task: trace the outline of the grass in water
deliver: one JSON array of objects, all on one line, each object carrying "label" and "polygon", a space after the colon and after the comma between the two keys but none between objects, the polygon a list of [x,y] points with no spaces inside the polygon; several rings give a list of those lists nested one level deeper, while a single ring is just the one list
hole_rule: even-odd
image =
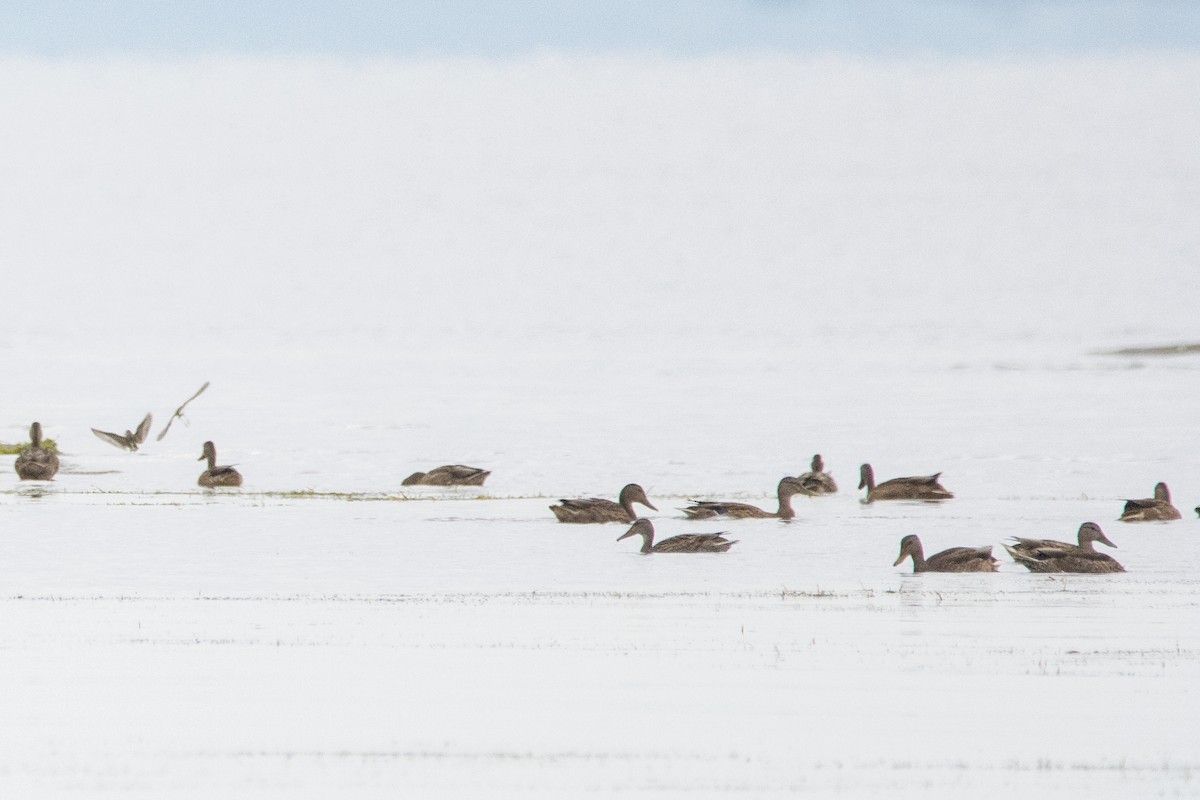
[{"label": "grass in water", "polygon": [[[18,455],[23,451],[31,446],[31,443],[18,443],[14,444],[0,443],[0,455]],[[42,447],[51,452],[58,452],[56,441],[52,439],[44,439],[42,443]]]}]

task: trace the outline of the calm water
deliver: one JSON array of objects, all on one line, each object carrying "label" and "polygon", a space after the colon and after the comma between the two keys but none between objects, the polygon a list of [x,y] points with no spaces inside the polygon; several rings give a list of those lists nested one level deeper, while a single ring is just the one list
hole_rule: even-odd
[{"label": "calm water", "polygon": [[[0,366],[8,380],[0,439],[17,442],[35,417],[64,450],[62,473],[49,487],[0,479],[0,704],[0,787],[15,796],[394,796],[397,787],[441,795],[699,794],[953,797],[999,791],[1113,797],[1195,794],[1200,758],[1189,736],[1196,714],[1200,469],[1193,430],[1200,357],[1112,357],[1098,350],[1198,340],[1200,60],[1175,58],[948,64],[769,59],[542,59],[504,62],[6,63],[0,90],[0,211],[9,302],[0,325]],[[1067,539],[1089,518],[1105,527],[1129,573],[1113,576],[1029,576],[1006,560],[998,575],[913,577],[892,565],[901,535],[919,532],[929,550],[1028,535]],[[724,557],[642,557],[616,526],[560,527],[545,508],[562,495],[613,495],[629,480],[647,487],[660,535],[728,527],[740,543]],[[720,496],[767,504],[781,475],[800,472],[821,451],[843,492],[797,503],[797,520],[688,524],[675,509],[691,497]],[[947,505],[862,505],[853,487],[863,460],[882,478],[939,471],[958,498]],[[213,384],[165,440],[130,456],[93,438],[88,427],[122,431],[152,410],[158,431],[173,408],[207,379]],[[458,461],[495,470],[485,489],[398,491],[409,472]],[[1145,527],[1116,523],[1123,498],[1148,496],[1157,480],[1169,482],[1185,520]],[[247,476],[242,492],[207,496],[194,487],[205,438]]]}]

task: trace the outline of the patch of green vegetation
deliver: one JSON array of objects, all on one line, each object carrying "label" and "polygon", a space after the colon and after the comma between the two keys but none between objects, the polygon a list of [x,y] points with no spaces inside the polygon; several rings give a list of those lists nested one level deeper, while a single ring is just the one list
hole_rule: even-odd
[{"label": "patch of green vegetation", "polygon": [[[0,455],[18,455],[23,451],[30,447],[32,443],[18,443],[14,444],[0,443]],[[58,449],[56,441],[52,439],[44,439],[41,446],[48,451],[57,453]]]}]

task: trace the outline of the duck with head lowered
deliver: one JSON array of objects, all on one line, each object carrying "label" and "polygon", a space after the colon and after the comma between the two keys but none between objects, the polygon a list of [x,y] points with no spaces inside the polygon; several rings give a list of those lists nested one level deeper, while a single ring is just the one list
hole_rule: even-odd
[{"label": "duck with head lowered", "polygon": [[434,468],[427,472],[415,472],[401,482],[403,486],[419,485],[430,486],[482,486],[489,475],[490,471],[463,465],[445,465]]}]

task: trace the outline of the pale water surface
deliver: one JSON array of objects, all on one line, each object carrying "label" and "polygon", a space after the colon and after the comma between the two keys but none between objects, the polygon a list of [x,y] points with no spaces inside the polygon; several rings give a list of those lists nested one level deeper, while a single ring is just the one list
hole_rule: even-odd
[{"label": "pale water surface", "polygon": [[[666,60],[542,57],[500,62],[195,61],[4,62],[0,89],[0,229],[6,300],[0,323],[0,440],[19,441],[36,418],[65,453],[53,484],[0,483],[0,791],[12,797],[646,796],[1087,796],[1108,798],[1199,795],[1200,655],[1200,459],[1194,437],[1200,356],[1098,356],[1114,348],[1200,341],[1195,309],[1200,287],[1200,59],[1176,57],[954,63],[732,58]],[[1070,539],[1083,520],[1100,522],[1129,572],[1112,576],[1034,576],[1005,561],[997,575],[912,575],[892,565],[901,535],[919,532],[929,551],[1026,535]],[[641,556],[619,526],[559,526],[545,507],[563,495],[613,495],[629,480],[647,487],[660,535],[727,528],[740,543],[725,556]],[[821,451],[843,492],[797,503],[797,520],[688,524],[675,509],[693,497],[718,495],[768,505],[779,477],[801,471]],[[958,498],[948,504],[861,504],[853,486],[863,460],[884,477],[940,471]],[[165,440],[130,456],[95,439],[88,427],[122,431],[153,410],[157,425],[205,379],[213,384]],[[1185,520],[1137,527],[1116,522],[1123,498],[1148,496],[1157,480],[1169,482]],[[495,470],[484,489],[400,489],[410,471],[458,461]],[[194,486],[204,439],[247,475],[242,491],[207,495]]]}]

